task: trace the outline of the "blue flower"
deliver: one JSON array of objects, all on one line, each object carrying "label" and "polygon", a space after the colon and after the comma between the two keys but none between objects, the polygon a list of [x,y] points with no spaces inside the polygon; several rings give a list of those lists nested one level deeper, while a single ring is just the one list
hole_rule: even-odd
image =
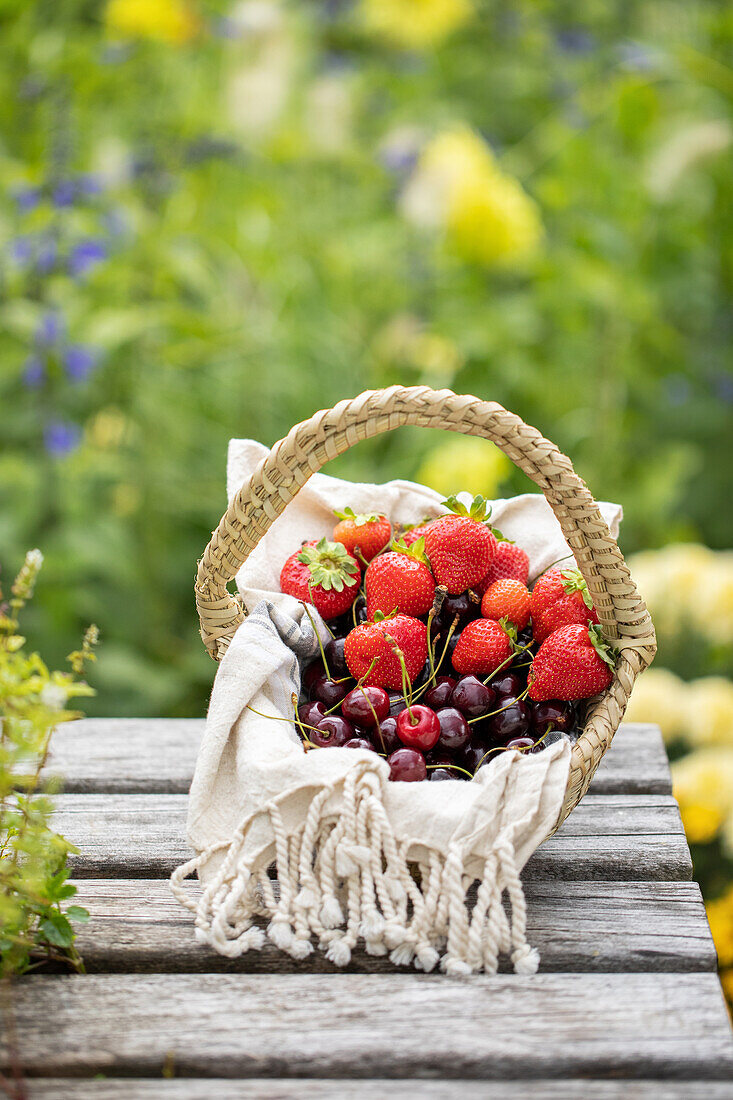
[{"label": "blue flower", "polygon": [[16,189],[13,193],[13,197],[18,207],[21,212],[30,212],[38,206],[41,198],[41,194],[39,188],[29,187],[22,187]]},{"label": "blue flower", "polygon": [[630,41],[620,42],[616,49],[620,61],[625,69],[635,72],[645,72],[659,68],[662,60],[660,52],[654,48],[640,42]]},{"label": "blue flower", "polygon": [[50,237],[44,237],[39,240],[36,258],[36,267],[39,274],[48,274],[56,267],[58,256],[58,248],[56,240]]},{"label": "blue flower", "polygon": [[63,320],[61,316],[58,312],[48,312],[43,317],[36,331],[36,342],[42,346],[47,346],[55,343],[61,336],[63,329]]},{"label": "blue flower", "polygon": [[585,53],[590,52],[596,46],[596,41],[593,35],[589,32],[579,27],[571,27],[558,31],[556,39],[559,48],[568,52]]},{"label": "blue flower", "polygon": [[25,236],[21,236],[11,241],[9,245],[10,254],[13,260],[20,264],[28,263],[32,259],[33,253],[33,245],[32,238]]},{"label": "blue flower", "polygon": [[728,404],[733,404],[733,376],[724,372],[717,372],[714,379],[714,388],[717,395],[722,401]]},{"label": "blue flower", "polygon": [[70,252],[68,264],[70,274],[75,277],[81,277],[107,258],[108,252],[106,243],[99,239],[89,239],[75,246]]},{"label": "blue flower", "polygon": [[65,181],[60,181],[54,188],[52,192],[52,201],[56,207],[66,207],[72,205],[77,195],[77,189],[75,183],[69,179]]},{"label": "blue flower", "polygon": [[69,345],[64,352],[64,363],[69,379],[76,382],[83,382],[89,377],[96,364],[96,355],[92,348],[81,345]]},{"label": "blue flower", "polygon": [[79,426],[71,422],[59,420],[53,420],[48,423],[44,430],[44,442],[46,450],[52,457],[61,458],[71,453],[78,447],[81,437],[81,432]]},{"label": "blue flower", "polygon": [[79,176],[77,182],[80,193],[88,197],[92,197],[101,193],[103,189],[102,183],[98,176],[87,173]]},{"label": "blue flower", "polygon": [[46,371],[45,366],[41,358],[37,356],[31,356],[26,361],[22,376],[24,385],[31,389],[38,389],[43,383],[46,376]]}]

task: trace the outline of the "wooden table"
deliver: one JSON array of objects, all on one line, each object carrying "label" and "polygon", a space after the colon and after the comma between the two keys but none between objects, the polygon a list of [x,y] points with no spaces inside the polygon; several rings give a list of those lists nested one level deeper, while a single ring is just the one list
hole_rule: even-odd
[{"label": "wooden table", "polygon": [[536,852],[524,873],[529,912],[529,937],[543,955],[540,973],[532,978],[506,974],[458,979],[394,969],[387,961],[356,951],[347,973],[339,971],[318,954],[299,964],[270,946],[231,962],[194,941],[191,914],[177,906],[165,878],[188,854],[185,838],[186,795],[203,726],[199,720],[87,720],[59,729],[50,766],[65,776],[65,792],[57,798],[57,828],[81,849],[73,864],[81,902],[92,914],[78,937],[88,976],[40,974],[25,978],[16,989],[16,1012],[22,1059],[31,1082],[30,1096],[46,1100],[135,1097],[188,1098],[392,1098],[532,1100],[622,1097],[626,1100],[720,1100],[732,1097],[733,1043],[716,970],[715,953],[675,801],[661,737],[654,726],[627,725],[619,731],[588,795],[558,833]]}]

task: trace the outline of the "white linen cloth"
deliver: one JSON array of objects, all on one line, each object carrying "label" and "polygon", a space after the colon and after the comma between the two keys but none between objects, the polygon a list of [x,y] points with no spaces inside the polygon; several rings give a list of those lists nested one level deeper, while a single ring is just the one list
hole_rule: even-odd
[{"label": "white linen cloth", "polygon": [[[318,653],[317,629],[323,642],[330,636],[316,612],[279,591],[279,570],[304,539],[331,535],[335,509],[385,513],[396,523],[414,523],[444,511],[439,493],[403,480],[380,485],[357,484],[315,473],[278,518],[239,571],[237,585],[249,614],[234,636],[217,672],[189,799],[188,838],[197,855],[172,874],[171,885],[180,902],[196,912],[196,937],[229,957],[263,946],[265,936],[298,959],[319,947],[336,965],[346,965],[360,937],[371,954],[389,954],[395,963],[431,970],[439,960],[446,973],[496,972],[500,952],[508,952],[518,973],[533,973],[539,956],[525,941],[526,913],[519,872],[556,823],[567,783],[571,745],[563,739],[535,756],[505,751],[468,782],[390,783],[387,761],[370,751],[332,748],[304,752],[291,718],[300,687],[300,663]],[[542,495],[531,494],[494,502],[492,523],[528,551],[531,580],[556,560],[572,557],[552,511]],[[231,498],[268,450],[251,440],[231,440],[227,489]],[[196,870],[204,890],[194,902],[181,881]],[[615,537],[622,511],[614,504],[599,505]],[[509,918],[501,902],[505,891],[512,906]],[[478,880],[478,889],[469,904],[468,892]]]}]

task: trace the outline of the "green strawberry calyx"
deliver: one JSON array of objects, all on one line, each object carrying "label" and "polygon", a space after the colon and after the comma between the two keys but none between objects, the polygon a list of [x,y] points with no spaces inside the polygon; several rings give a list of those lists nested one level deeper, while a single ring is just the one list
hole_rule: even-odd
[{"label": "green strawberry calyx", "polygon": [[324,536],[315,546],[305,546],[297,556],[297,560],[307,565],[311,574],[311,584],[327,591],[334,590],[341,593],[345,586],[353,583],[355,577],[361,573],[357,563],[342,544],[328,541]]},{"label": "green strawberry calyx", "polygon": [[395,617],[398,612],[398,608],[396,606],[391,612],[385,613],[380,610],[375,611],[372,621],[372,624],[376,624],[390,619]]},{"label": "green strawberry calyx", "polygon": [[452,513],[464,517],[469,518],[480,523],[487,523],[491,515],[492,508],[488,501],[480,495],[475,496],[469,510],[454,494],[443,501],[443,505]]},{"label": "green strawberry calyx", "polygon": [[601,627],[597,624],[591,624],[588,629],[590,640],[593,647],[604,662],[612,669],[614,669],[618,655],[618,650],[612,647],[603,637]]},{"label": "green strawberry calyx", "polygon": [[507,616],[503,616],[498,620],[498,624],[507,635],[512,643],[513,652],[522,652],[522,647],[517,645],[517,641],[518,633],[516,625]]},{"label": "green strawberry calyx", "polygon": [[404,540],[400,538],[393,543],[392,548],[393,552],[405,555],[421,562],[429,567],[430,563],[425,550],[425,536],[421,536],[409,546],[405,544]]},{"label": "green strawberry calyx", "polygon": [[571,594],[575,592],[580,592],[584,602],[589,609],[593,609],[593,603],[585,581],[579,570],[573,569],[568,569],[560,572],[564,588],[566,593]]},{"label": "green strawberry calyx", "polygon": [[503,534],[499,529],[492,526],[490,529],[495,538],[497,542],[504,542],[512,545],[516,545],[515,541],[503,535]]},{"label": "green strawberry calyx", "polygon": [[367,513],[359,514],[355,513],[351,507],[347,506],[344,510],[334,510],[334,514],[340,521],[352,521],[358,527],[377,522],[385,519],[384,515],[376,513]]}]

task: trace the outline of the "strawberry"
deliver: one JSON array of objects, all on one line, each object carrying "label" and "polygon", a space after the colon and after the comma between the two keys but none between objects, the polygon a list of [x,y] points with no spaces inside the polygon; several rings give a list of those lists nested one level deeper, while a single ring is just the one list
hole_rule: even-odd
[{"label": "strawberry", "polygon": [[490,675],[512,655],[512,639],[499,622],[484,618],[474,620],[466,625],[461,633],[454,650],[452,658],[454,669],[462,675],[469,674],[484,676]]},{"label": "strawberry", "polygon": [[603,639],[598,625],[575,624],[564,626],[556,630],[543,642],[532,663],[529,673],[529,697],[536,702],[553,699],[568,700],[583,699],[605,691],[611,683],[615,658],[614,652]]},{"label": "strawberry", "polygon": [[333,540],[345,546],[349,553],[361,561],[367,563],[386,546],[391,537],[391,525],[386,516],[374,513],[362,514],[355,514],[352,508],[348,507],[342,511],[335,511],[335,515],[341,521],[334,527]]},{"label": "strawberry", "polygon": [[361,580],[361,573],[357,562],[348,553],[342,544],[322,538],[319,542],[312,541],[305,543],[301,550],[290,556],[285,563],[280,573],[280,585],[282,592],[293,596],[299,600],[312,603],[325,620],[336,618],[350,608],[359,592]]},{"label": "strawberry", "polygon": [[541,643],[553,632],[561,627],[575,623],[579,624],[598,623],[598,618],[592,603],[585,581],[577,569],[553,569],[539,577],[534,586],[531,596],[530,608],[535,640]]},{"label": "strawberry", "polygon": [[503,539],[498,541],[492,561],[486,576],[474,587],[478,594],[483,595],[487,588],[497,580],[509,578],[517,579],[526,585],[528,580],[529,566],[528,556],[523,549],[510,540]]},{"label": "strawberry", "polygon": [[385,618],[377,611],[374,621],[367,621],[354,628],[345,639],[344,654],[348,668],[352,675],[366,685],[373,685],[399,691],[403,690],[403,670],[400,658],[394,649],[400,650],[407,676],[412,683],[422,669],[427,658],[427,626],[419,620],[401,613]]},{"label": "strawberry", "polygon": [[425,547],[436,581],[447,588],[449,594],[458,594],[475,585],[486,575],[495,551],[496,542],[491,529],[486,525],[487,505],[481,496],[475,498],[470,511],[453,496],[444,502],[454,513],[442,517],[431,523],[425,535]]},{"label": "strawberry", "polygon": [[521,581],[514,579],[502,579],[491,584],[484,594],[481,605],[481,613],[485,618],[499,621],[504,619],[513,624],[517,631],[523,630],[528,624],[530,617],[530,594],[526,586]]},{"label": "strawberry", "polygon": [[429,527],[435,521],[431,519],[426,519],[421,523],[404,530],[401,536],[401,541],[408,547],[420,538],[425,536]]},{"label": "strawberry", "polygon": [[375,612],[380,611],[385,615],[397,610],[411,616],[417,617],[428,613],[433,603],[435,592],[435,582],[424,556],[424,540],[418,538],[409,549],[401,540],[396,543],[394,550],[380,555],[371,561],[365,573],[365,585],[367,605],[367,617],[373,620]]}]

